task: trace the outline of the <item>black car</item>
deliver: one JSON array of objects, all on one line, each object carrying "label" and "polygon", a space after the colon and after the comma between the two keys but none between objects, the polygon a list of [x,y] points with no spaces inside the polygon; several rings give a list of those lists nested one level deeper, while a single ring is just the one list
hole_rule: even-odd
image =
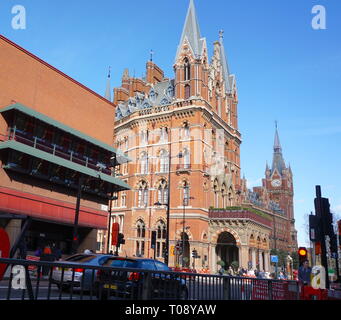
[{"label": "black car", "polygon": [[[98,270],[96,280],[95,287],[97,298],[101,300],[106,300],[111,296],[126,299],[141,300],[144,290],[149,290],[149,296],[153,299],[160,300],[167,299],[184,300],[188,299],[188,291],[185,279],[180,275],[172,273],[172,270],[165,264],[156,260],[141,258],[130,258],[112,257],[102,267],[121,268],[129,269],[127,271],[121,270]],[[146,289],[146,279],[148,273],[151,277],[150,287]],[[140,272],[144,270],[154,271],[150,273]],[[158,273],[158,271],[168,272],[170,273]]]}]

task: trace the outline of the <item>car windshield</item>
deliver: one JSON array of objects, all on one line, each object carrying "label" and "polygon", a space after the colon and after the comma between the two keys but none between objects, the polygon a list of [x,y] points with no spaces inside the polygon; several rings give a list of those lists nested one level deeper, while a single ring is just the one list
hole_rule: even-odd
[{"label": "car windshield", "polygon": [[71,262],[84,263],[89,262],[96,258],[96,255],[75,255],[66,259],[66,261]]}]

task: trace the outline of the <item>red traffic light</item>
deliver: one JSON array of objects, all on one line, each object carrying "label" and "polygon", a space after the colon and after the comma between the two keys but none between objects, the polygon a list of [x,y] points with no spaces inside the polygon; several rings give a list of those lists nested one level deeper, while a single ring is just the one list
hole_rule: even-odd
[{"label": "red traffic light", "polygon": [[303,247],[300,247],[298,251],[299,256],[302,257],[306,257],[307,255],[307,249]]}]

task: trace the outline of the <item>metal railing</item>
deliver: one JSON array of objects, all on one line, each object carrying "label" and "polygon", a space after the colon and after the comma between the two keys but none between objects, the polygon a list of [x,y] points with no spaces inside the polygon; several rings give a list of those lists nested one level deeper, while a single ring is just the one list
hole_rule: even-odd
[{"label": "metal railing", "polygon": [[101,170],[104,174],[108,175],[112,175],[110,167],[102,163],[100,163],[103,167],[102,169],[98,166],[99,162],[91,158],[81,154],[77,153],[76,151],[68,150],[61,146],[37,137],[30,134],[17,129],[10,128],[10,134],[6,135],[0,134],[0,141],[9,141],[13,140],[34,148],[35,149],[43,151],[58,157],[97,171]]},{"label": "metal railing", "polygon": [[7,259],[0,259],[0,264],[6,264],[8,277],[0,281],[0,300],[102,300],[113,299],[136,300],[263,300],[300,300],[300,290],[299,283],[295,281],[286,281],[224,276],[192,273],[183,273],[123,268],[103,267],[56,262],[49,262]]}]

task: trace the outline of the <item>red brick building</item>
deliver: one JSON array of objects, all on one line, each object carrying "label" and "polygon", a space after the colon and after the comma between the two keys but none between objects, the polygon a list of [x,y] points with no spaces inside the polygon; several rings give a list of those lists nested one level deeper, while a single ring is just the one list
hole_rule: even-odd
[{"label": "red brick building", "polygon": [[82,192],[78,235],[80,250],[84,249],[103,250],[106,243],[104,238],[108,216],[108,203],[111,193],[128,189],[127,185],[112,175],[111,167],[118,164],[117,155],[124,156],[111,146],[114,127],[115,106],[105,99],[4,37],[0,35],[0,223],[0,227],[4,227],[10,236],[12,246],[20,232],[22,224],[26,217],[31,217],[32,221],[26,237],[28,251],[34,251],[40,246],[56,244],[62,249],[63,253],[70,253],[73,236],[73,227],[79,182],[82,178]]},{"label": "red brick building", "polygon": [[[132,190],[118,194],[118,199],[113,204],[113,219],[120,223],[121,231],[125,234],[126,244],[122,250],[129,255],[140,255],[162,259],[166,244],[167,226],[167,208],[170,208],[169,230],[170,252],[169,261],[172,266],[182,264],[187,267],[208,268],[213,272],[217,270],[217,262],[222,261],[227,266],[234,262],[245,268],[250,267],[270,270],[270,248],[282,248],[291,252],[296,245],[293,210],[293,195],[291,170],[286,168],[282,160],[279,146],[275,143],[275,156],[273,168],[268,171],[262,187],[248,190],[245,179],[241,178],[240,154],[241,136],[238,127],[238,94],[236,78],[230,71],[224,46],[223,32],[219,32],[219,40],[214,43],[213,56],[209,59],[206,40],[202,38],[194,4],[191,0],[174,62],[174,79],[166,78],[162,69],[152,61],[147,62],[145,79],[130,77],[128,69],[123,72],[121,87],[114,89],[114,103],[116,107],[115,136],[115,146],[127,154],[133,161],[120,167],[119,173]],[[158,233],[155,249],[151,247],[151,235],[154,230]],[[195,248],[201,258],[193,259],[192,253]]]}]

